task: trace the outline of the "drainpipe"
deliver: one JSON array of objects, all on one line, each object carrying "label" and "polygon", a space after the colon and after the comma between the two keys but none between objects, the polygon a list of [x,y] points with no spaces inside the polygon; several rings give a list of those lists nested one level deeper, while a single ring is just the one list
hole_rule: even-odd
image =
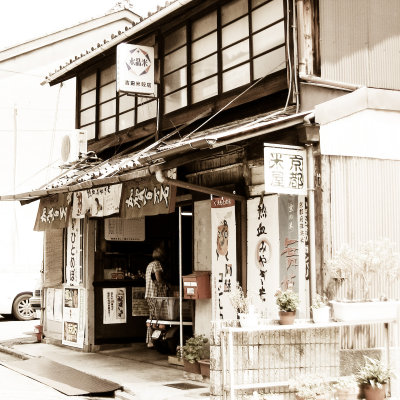
[{"label": "drainpipe", "polygon": [[[296,6],[297,6],[296,12],[297,22],[297,33],[298,61],[298,69],[299,75],[305,74],[306,72],[305,52],[304,49],[304,28],[303,7],[304,5],[303,0],[297,0]],[[292,8],[295,9],[295,7]]]},{"label": "drainpipe", "polygon": [[230,193],[212,188],[210,188],[178,180],[165,177],[163,170],[159,168],[154,171],[154,173],[156,178],[158,182],[163,183],[167,183],[173,186],[184,188],[188,190],[194,191],[211,195],[214,195],[222,197],[226,197],[242,202],[243,202],[247,199],[243,196]]},{"label": "drainpipe", "polygon": [[309,224],[309,260],[310,288],[310,305],[314,301],[316,294],[316,278],[315,235],[315,200],[314,195],[315,191],[314,182],[314,171],[313,144],[306,144],[307,162],[307,177],[308,185],[307,192],[308,196]]}]

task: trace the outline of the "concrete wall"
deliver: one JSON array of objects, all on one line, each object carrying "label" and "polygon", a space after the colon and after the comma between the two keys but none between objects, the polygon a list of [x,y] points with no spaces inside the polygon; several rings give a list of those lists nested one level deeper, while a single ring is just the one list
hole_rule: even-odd
[{"label": "concrete wall", "polygon": [[[194,203],[194,271],[211,271],[211,245],[210,241],[211,235],[211,205],[209,200],[197,202]],[[195,334],[203,334],[208,338],[210,335],[210,321],[212,318],[212,300],[210,299],[195,300]]]}]

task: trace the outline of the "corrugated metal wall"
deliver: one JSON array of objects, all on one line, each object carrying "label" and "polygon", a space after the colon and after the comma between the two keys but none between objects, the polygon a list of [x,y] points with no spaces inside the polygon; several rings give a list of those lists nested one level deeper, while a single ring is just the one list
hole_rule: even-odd
[{"label": "corrugated metal wall", "polygon": [[[386,238],[394,243],[396,251],[400,252],[400,161],[374,159],[366,158],[330,156],[331,205],[331,228],[332,254],[336,253],[345,244],[356,250],[361,244],[370,241],[381,240]],[[371,326],[371,327],[347,329],[342,338],[342,348],[359,348],[381,346],[385,345],[385,337],[381,326]],[[371,281],[370,298],[378,298],[385,296],[391,299],[400,299],[400,278],[390,279],[384,274],[377,274]],[[358,276],[352,282],[349,278],[333,288],[335,298],[340,299],[349,298],[349,293],[353,292],[355,298],[362,298],[365,290],[365,282]]]},{"label": "corrugated metal wall", "polygon": [[321,59],[321,78],[329,79],[380,88],[395,89],[400,89],[400,59],[399,55],[400,47],[400,0],[320,0],[320,37]]},{"label": "corrugated metal wall", "polygon": [[372,240],[380,240],[387,238],[396,244],[396,250],[400,252],[400,161],[352,157],[330,157],[331,163],[331,208],[332,250],[333,254],[346,244],[355,249],[359,248],[360,244]]}]

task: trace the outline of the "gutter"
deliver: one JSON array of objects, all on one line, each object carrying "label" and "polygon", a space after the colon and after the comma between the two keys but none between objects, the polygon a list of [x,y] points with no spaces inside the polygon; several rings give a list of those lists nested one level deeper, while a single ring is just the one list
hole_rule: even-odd
[{"label": "gutter", "polygon": [[82,64],[111,48],[119,44],[152,24],[156,22],[185,5],[195,0],[175,0],[175,2],[133,26],[132,28],[127,31],[123,32],[115,38],[102,45],[96,49],[73,62],[63,67],[57,72],[46,78],[40,85],[50,84],[54,81],[60,78],[68,72],[73,70]]},{"label": "gutter", "polygon": [[326,79],[321,78],[314,75],[309,75],[300,73],[299,76],[300,79],[306,82],[329,87],[354,91],[363,87],[364,87],[364,85],[360,85],[352,84],[344,82],[337,81]]}]

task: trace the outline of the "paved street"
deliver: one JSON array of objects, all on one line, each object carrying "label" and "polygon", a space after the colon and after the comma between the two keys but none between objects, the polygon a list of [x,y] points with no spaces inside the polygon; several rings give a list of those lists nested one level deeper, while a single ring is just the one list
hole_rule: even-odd
[{"label": "paved street", "polygon": [[[88,398],[84,396],[67,396],[45,385],[5,367],[0,365],[0,398],[10,400],[78,400],[84,400]],[[23,343],[35,342],[35,338],[32,334],[34,331],[34,326],[39,324],[40,320],[24,321],[17,321],[9,317],[0,316],[0,345],[9,344],[10,342]],[[13,356],[0,351],[0,364],[10,362],[19,359]],[[95,400],[97,397],[90,397],[91,400]]]},{"label": "paved street", "polygon": [[29,321],[18,321],[8,316],[5,317],[0,315],[0,342],[22,338],[25,339],[34,339],[32,334],[34,331],[34,326],[40,324],[40,320],[38,319],[33,320]]}]

